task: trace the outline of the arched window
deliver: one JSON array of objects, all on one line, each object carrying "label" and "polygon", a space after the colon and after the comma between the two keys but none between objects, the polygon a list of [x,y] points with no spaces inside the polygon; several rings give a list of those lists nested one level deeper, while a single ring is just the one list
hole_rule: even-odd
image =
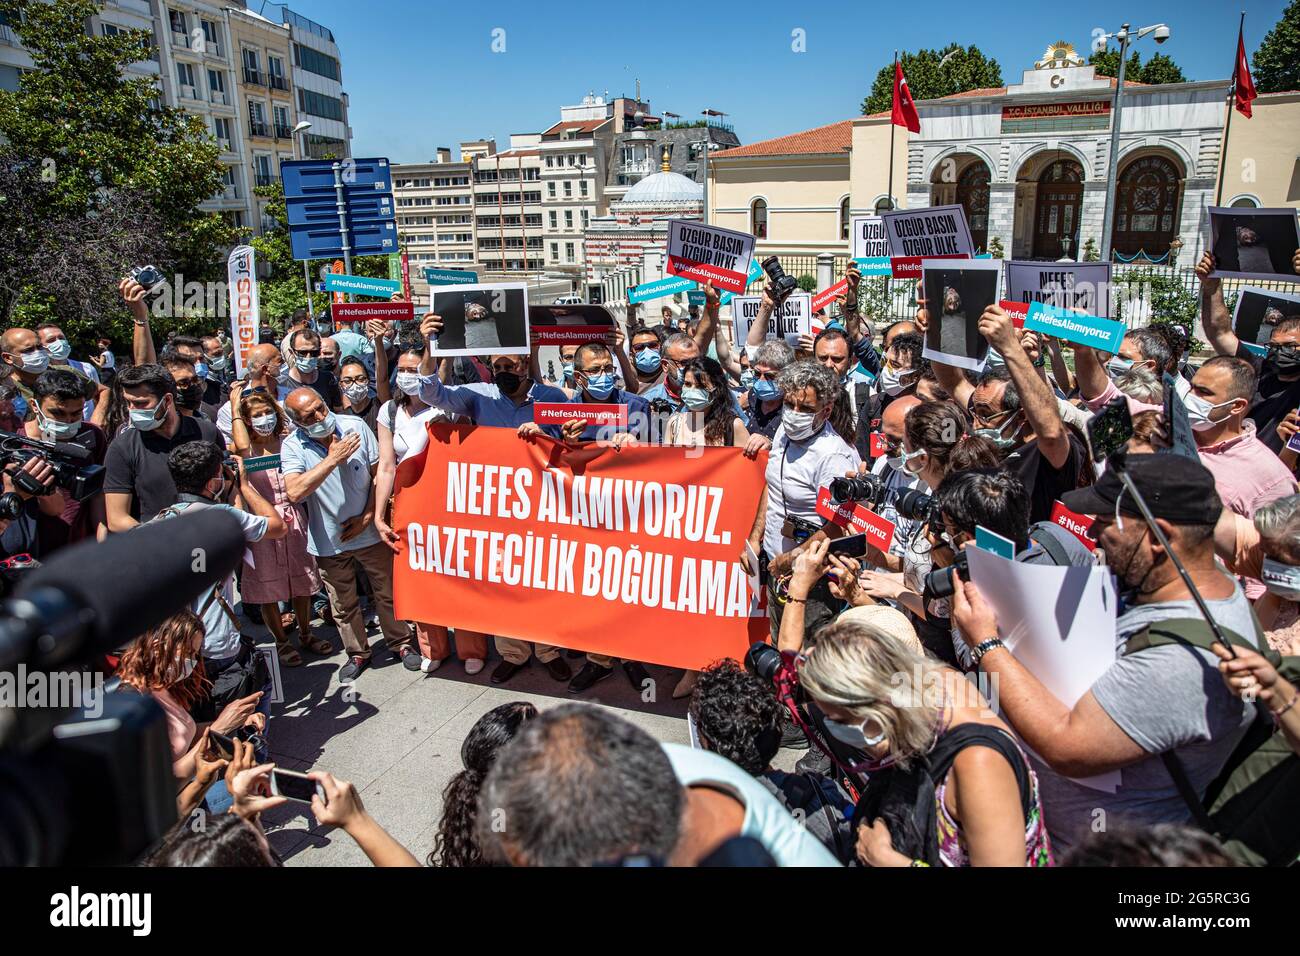
[{"label": "arched window", "polygon": [[751,232],[757,239],[766,239],[768,234],[767,203],[761,199],[755,199],[751,207]]},{"label": "arched window", "polygon": [[1181,200],[1181,173],[1172,161],[1162,156],[1148,155],[1134,160],[1121,170],[1117,186],[1116,218],[1112,239],[1112,249],[1129,257],[1142,251],[1150,258],[1158,260],[1168,253],[1177,230]]},{"label": "arched window", "polygon": [[974,247],[978,250],[986,250],[988,238],[988,220],[990,171],[987,166],[980,160],[969,165],[958,177],[956,193],[956,200],[963,207],[972,237]]},{"label": "arched window", "polygon": [[1254,197],[1245,195],[1234,198],[1228,205],[1234,208],[1257,208],[1261,205]]},{"label": "arched window", "polygon": [[839,212],[840,240],[848,241],[850,228],[850,201],[847,196],[841,203]]}]

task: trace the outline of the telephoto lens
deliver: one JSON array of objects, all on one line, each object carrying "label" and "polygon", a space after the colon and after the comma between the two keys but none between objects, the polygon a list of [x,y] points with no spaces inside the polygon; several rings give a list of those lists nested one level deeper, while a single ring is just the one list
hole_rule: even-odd
[{"label": "telephoto lens", "polygon": [[24,504],[24,498],[13,492],[0,493],[0,519],[7,520],[16,520],[22,516]]},{"label": "telephoto lens", "polygon": [[964,551],[958,553],[953,565],[935,569],[926,574],[925,585],[925,592],[934,599],[939,600],[951,598],[955,592],[955,581],[957,577],[964,581],[970,581],[968,560]]},{"label": "telephoto lens", "polygon": [[853,501],[876,504],[885,492],[885,482],[881,476],[868,473],[856,476],[833,479],[829,487],[832,499],[837,502]]},{"label": "telephoto lens", "polygon": [[766,643],[759,642],[751,645],[745,656],[744,666],[747,671],[769,682],[774,681],[783,663],[781,653],[773,646]]},{"label": "telephoto lens", "polygon": [[899,515],[909,520],[922,520],[936,524],[942,521],[941,513],[933,497],[915,489],[909,489],[898,493],[895,497],[894,504]]}]

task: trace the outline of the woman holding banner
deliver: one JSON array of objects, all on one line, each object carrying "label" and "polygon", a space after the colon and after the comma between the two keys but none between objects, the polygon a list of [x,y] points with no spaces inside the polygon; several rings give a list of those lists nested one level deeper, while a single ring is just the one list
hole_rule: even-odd
[{"label": "woman holding banner", "polygon": [[[312,634],[312,598],[323,586],[314,560],[309,553],[305,507],[290,503],[279,466],[281,439],[288,429],[288,418],[270,393],[234,388],[231,395],[231,434],[236,453],[245,459],[249,482],[264,499],[275,507],[289,532],[279,540],[263,539],[248,546],[254,561],[243,565],[240,581],[241,599],[248,604],[260,604],[263,623],[274,636],[281,664],[292,668],[304,663],[297,649],[291,645],[280,615],[280,602],[292,601],[302,648],[321,657],[334,653],[331,642]],[[274,466],[260,469],[248,468],[260,458],[274,458]]]},{"label": "woman holding banner", "polygon": [[[399,553],[401,537],[387,522],[391,507],[397,466],[407,455],[423,448],[427,440],[426,428],[429,423],[452,420],[448,414],[425,403],[419,396],[423,347],[419,344],[404,350],[398,357],[396,365],[397,396],[383,404],[378,415],[379,462],[376,479],[374,524],[382,539],[395,553]],[[415,621],[416,636],[421,658],[421,670],[431,674],[451,655],[448,627]],[[466,674],[475,675],[483,669],[487,655],[487,638],[482,633],[456,628],[456,654],[464,662]]]}]

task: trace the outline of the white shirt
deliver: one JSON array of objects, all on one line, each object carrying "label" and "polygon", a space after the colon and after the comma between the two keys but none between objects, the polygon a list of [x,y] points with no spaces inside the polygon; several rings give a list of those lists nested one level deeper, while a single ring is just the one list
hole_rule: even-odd
[{"label": "white shirt", "polygon": [[413,416],[404,406],[395,406],[394,401],[390,400],[382,405],[378,413],[377,424],[386,430],[392,422],[392,439],[395,461],[399,463],[410,454],[419,452],[425,446],[427,439],[426,426],[428,422],[453,421],[452,417],[441,409],[427,405]]},{"label": "white shirt", "polygon": [[861,460],[856,450],[848,444],[827,424],[812,438],[799,442],[787,440],[783,425],[777,429],[765,474],[769,498],[763,541],[764,549],[770,559],[795,547],[796,542],[781,533],[787,516],[798,517],[820,526],[824,520],[815,512],[819,489],[828,486],[832,480],[856,472]]},{"label": "white shirt", "polygon": [[918,490],[929,495],[930,491],[928,486],[920,477],[905,470],[900,471],[889,466],[886,458],[882,456],[873,463],[871,473],[886,478],[886,489],[890,496],[877,510],[878,514],[895,525],[896,529],[890,548],[890,553],[902,558],[906,550],[905,543],[910,536],[915,526],[915,520],[906,518],[900,516],[894,503],[893,496],[908,490]]},{"label": "white shirt", "polygon": [[104,368],[112,369],[115,368],[115,358],[114,353],[110,350],[105,350],[99,355]]}]

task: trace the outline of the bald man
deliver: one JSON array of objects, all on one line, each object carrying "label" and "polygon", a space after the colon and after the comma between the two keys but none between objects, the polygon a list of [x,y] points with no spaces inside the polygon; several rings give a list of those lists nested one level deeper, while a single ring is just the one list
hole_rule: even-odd
[{"label": "bald man", "polygon": [[332,412],[315,389],[300,386],[289,395],[284,404],[293,425],[297,426],[281,443],[281,467],[286,495],[293,504],[305,504],[308,516],[308,551],[315,559],[329,598],[332,613],[349,658],[339,670],[339,682],[350,682],[369,666],[372,654],[359,601],[356,572],[363,570],[371,583],[375,607],[388,649],[410,670],[420,670],[421,657],[413,645],[408,627],[394,617],[392,594],[393,553],[381,539],[374,524],[375,504],[374,477],[379,459],[378,440],[362,418]]},{"label": "bald man", "polygon": [[34,417],[36,402],[33,388],[38,378],[50,365],[51,357],[47,350],[43,348],[35,331],[24,328],[11,328],[0,335],[0,357],[12,371],[10,378],[18,393],[13,400],[14,411],[24,422]]},{"label": "bald man", "polygon": [[246,374],[244,380],[232,384],[229,393],[229,401],[224,403],[218,412],[216,420],[217,427],[228,444],[232,444],[232,425],[243,391],[260,389],[276,396],[277,401],[283,403],[291,391],[288,381],[285,362],[282,353],[274,344],[264,343],[253,347],[249,352],[246,361]]}]

